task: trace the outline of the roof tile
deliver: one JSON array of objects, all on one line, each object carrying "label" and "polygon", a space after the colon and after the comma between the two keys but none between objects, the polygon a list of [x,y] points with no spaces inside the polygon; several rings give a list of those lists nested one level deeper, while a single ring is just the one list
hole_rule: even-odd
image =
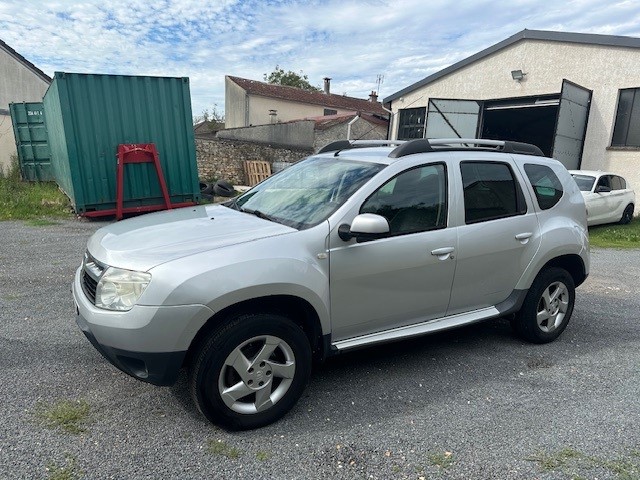
[{"label": "roof tile", "polygon": [[323,107],[345,109],[378,115],[386,117],[389,113],[384,110],[379,102],[370,102],[369,100],[350,97],[345,95],[327,94],[323,92],[313,92],[294,87],[278,85],[232,76],[227,77],[250,94],[286,100],[303,103],[319,105]]}]

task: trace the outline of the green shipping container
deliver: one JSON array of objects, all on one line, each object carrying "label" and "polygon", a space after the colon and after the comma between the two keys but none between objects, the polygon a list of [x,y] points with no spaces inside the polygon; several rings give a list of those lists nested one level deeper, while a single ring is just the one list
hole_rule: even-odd
[{"label": "green shipping container", "polygon": [[51,157],[44,120],[43,107],[43,102],[30,102],[28,103],[13,103],[9,105],[21,174],[23,179],[29,181],[53,181],[54,177],[51,162]]},{"label": "green shipping container", "polygon": [[[200,193],[198,180],[189,86],[189,78],[178,78],[85,74],[57,72],[44,97],[45,120],[51,152],[53,172],[57,183],[69,197],[77,213],[88,216],[111,215],[116,207],[116,180],[117,150],[119,144],[155,144],[172,204],[191,204],[199,200]],[[146,210],[151,206],[161,206],[164,202],[153,162],[124,165],[124,208]]]}]

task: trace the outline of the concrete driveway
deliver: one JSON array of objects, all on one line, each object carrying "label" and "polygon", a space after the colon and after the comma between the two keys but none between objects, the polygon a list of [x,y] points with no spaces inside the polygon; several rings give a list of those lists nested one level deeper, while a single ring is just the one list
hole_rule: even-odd
[{"label": "concrete driveway", "polygon": [[[317,371],[301,401],[282,421],[260,430],[230,434],[207,423],[190,402],[184,374],[176,386],[164,389],[139,382],[116,370],[99,355],[76,327],[70,284],[87,239],[100,223],[70,222],[39,226],[18,222],[0,222],[0,478],[50,478],[69,472],[71,478],[227,478],[231,479],[400,478],[503,479],[640,478],[640,251],[593,250],[591,278],[578,290],[576,309],[570,325],[559,341],[541,346],[526,344],[513,337],[507,321],[494,321],[429,337],[360,351],[333,359]],[[84,406],[80,434],[49,428],[39,412],[50,412],[64,403]]]}]

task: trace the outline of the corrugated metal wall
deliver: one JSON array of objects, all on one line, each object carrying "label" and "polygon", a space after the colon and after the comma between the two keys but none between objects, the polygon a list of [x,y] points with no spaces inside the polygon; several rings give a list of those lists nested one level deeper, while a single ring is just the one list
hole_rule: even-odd
[{"label": "corrugated metal wall", "polygon": [[[155,143],[160,155],[160,160],[172,203],[198,201],[199,191],[188,78],[151,77],[84,74],[56,72],[52,83],[44,98],[45,116],[56,179],[61,187],[70,197],[78,213],[115,208],[116,194],[116,156],[118,144],[143,143]],[[125,165],[125,186],[124,191],[125,207],[152,205],[162,203],[162,196],[153,164]]]},{"label": "corrugated metal wall", "polygon": [[13,103],[9,104],[21,173],[24,180],[33,181],[53,181],[54,177],[51,162],[51,158],[44,121],[43,102],[26,102],[24,103]]}]

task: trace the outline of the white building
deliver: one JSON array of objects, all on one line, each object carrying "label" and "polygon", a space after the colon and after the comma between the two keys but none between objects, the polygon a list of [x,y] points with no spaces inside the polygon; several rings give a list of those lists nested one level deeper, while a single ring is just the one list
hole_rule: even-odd
[{"label": "white building", "polygon": [[330,93],[330,78],[325,78],[324,91],[313,92],[298,88],[273,84],[231,76],[225,76],[225,129],[285,122],[306,118],[359,112],[376,116],[382,119],[388,118],[388,114],[378,101],[376,92],[372,92],[368,100]]},{"label": "white building", "polygon": [[41,102],[44,95],[52,79],[1,40],[0,41],[0,167],[7,168],[10,164],[11,155],[16,155],[16,147],[9,109],[9,103],[16,102]]},{"label": "white building", "polygon": [[526,29],[506,39],[385,98],[382,102],[394,112],[390,133],[391,139],[469,137],[510,140],[532,143],[570,168],[614,171],[624,176],[640,191],[640,38],[530,30]]}]

